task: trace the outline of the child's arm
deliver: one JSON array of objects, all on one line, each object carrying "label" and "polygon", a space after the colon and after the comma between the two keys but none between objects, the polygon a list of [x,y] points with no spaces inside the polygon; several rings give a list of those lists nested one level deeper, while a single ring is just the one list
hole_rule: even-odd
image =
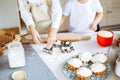
[{"label": "child's arm", "polygon": [[67,0],[67,1],[63,9],[63,12],[61,21],[60,25],[61,25],[65,22],[66,18],[70,15],[71,11],[72,1],[71,0]]},{"label": "child's arm", "polygon": [[60,25],[62,25],[65,21],[67,17],[67,15],[66,17],[63,13]]},{"label": "child's arm", "polygon": [[96,16],[93,22],[94,23],[98,24],[102,19],[103,17],[103,12],[99,13],[96,13]]},{"label": "child's arm", "polygon": [[96,13],[96,15],[94,21],[91,23],[90,28],[92,30],[96,31],[97,30],[97,26],[102,19],[103,17],[103,12],[99,12],[101,13]]}]

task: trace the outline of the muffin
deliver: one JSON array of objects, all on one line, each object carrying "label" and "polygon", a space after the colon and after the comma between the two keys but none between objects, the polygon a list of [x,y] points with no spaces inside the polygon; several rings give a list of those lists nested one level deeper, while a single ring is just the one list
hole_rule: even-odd
[{"label": "muffin", "polygon": [[84,52],[83,52],[78,55],[79,59],[81,59],[84,64],[82,65],[86,66],[89,61],[91,60],[92,56],[92,54],[86,51]]},{"label": "muffin", "polygon": [[91,68],[91,69],[95,75],[101,75],[105,74],[105,73],[107,69],[105,65],[101,63],[95,63],[90,66]]},{"label": "muffin", "polygon": [[105,63],[107,60],[107,56],[105,54],[100,53],[93,55],[93,56],[91,60],[93,63]]},{"label": "muffin", "polygon": [[77,70],[81,65],[82,67],[82,61],[76,58],[71,58],[67,63],[68,68],[72,70]]},{"label": "muffin", "polygon": [[83,67],[79,68],[76,72],[77,77],[83,80],[88,78],[92,75],[92,71],[88,68],[86,67]]}]

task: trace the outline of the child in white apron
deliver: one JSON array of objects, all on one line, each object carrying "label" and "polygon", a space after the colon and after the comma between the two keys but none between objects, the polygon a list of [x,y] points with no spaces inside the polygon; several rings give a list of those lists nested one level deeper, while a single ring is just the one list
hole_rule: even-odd
[{"label": "child in white apron", "polygon": [[26,25],[28,30],[31,32],[34,42],[40,44],[42,42],[40,37],[39,33],[44,33],[48,32],[48,36],[47,47],[48,49],[52,47],[53,44],[56,39],[56,34],[59,28],[60,24],[61,17],[62,15],[62,11],[61,6],[59,0],[19,0],[19,7],[21,15],[21,17]]}]

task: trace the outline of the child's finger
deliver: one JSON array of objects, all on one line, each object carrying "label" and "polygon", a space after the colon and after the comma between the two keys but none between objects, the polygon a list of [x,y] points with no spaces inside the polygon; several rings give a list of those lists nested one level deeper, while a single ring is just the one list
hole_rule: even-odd
[{"label": "child's finger", "polygon": [[93,30],[96,31],[97,30],[97,26],[94,26]]},{"label": "child's finger", "polygon": [[91,28],[89,29],[94,30],[94,26],[93,25],[89,27]]}]

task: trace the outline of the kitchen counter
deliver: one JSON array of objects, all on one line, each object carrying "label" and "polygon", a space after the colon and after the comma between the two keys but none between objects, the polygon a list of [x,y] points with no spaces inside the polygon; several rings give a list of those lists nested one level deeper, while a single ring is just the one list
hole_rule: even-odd
[{"label": "kitchen counter", "polygon": [[[66,54],[58,53],[59,52],[52,54],[54,55],[50,55],[48,54],[43,52],[43,48],[47,45],[45,44],[40,45],[32,44],[31,45],[34,49],[39,55],[42,59],[47,65],[49,68],[57,78],[57,80],[69,80],[69,78],[67,78],[64,74],[62,68],[63,70],[63,65],[66,60],[71,57],[78,54],[79,53],[83,51],[88,51],[92,54],[94,54],[98,52],[100,52],[107,53],[109,46],[107,47],[103,47],[98,44],[96,40],[96,34],[98,34],[94,32],[92,33],[82,34],[76,33],[72,34],[74,33],[65,34],[66,36],[69,35],[91,35],[92,38],[89,40],[84,41],[84,40],[82,41],[72,42],[72,44],[75,49],[76,50],[70,53],[64,53]],[[112,72],[111,75],[109,75],[110,80],[119,80],[118,76],[117,78]],[[115,34],[114,36],[115,38],[117,34],[120,34],[120,31],[117,31],[113,33]],[[58,35],[62,35],[65,33],[62,33]]]},{"label": "kitchen counter", "polygon": [[8,57],[7,55],[0,57],[0,80],[12,80],[11,76],[13,72],[18,71],[25,71],[27,74],[27,78],[24,80],[57,80],[56,78],[47,66],[43,61],[33,49],[30,45],[31,44],[24,44],[23,47],[24,45],[25,53],[25,59],[26,65],[22,67],[12,68],[9,67]]},{"label": "kitchen counter", "polygon": [[[43,48],[46,47],[46,44],[36,45],[38,44],[24,44],[26,59],[27,63],[26,61],[26,66],[22,68],[10,69],[8,65],[8,61],[6,55],[3,59],[3,57],[0,57],[0,80],[11,80],[10,77],[13,72],[17,70],[22,70],[26,71],[28,75],[27,80],[70,80],[69,78],[64,75],[63,70],[63,66],[65,61],[71,57],[78,54],[79,53],[83,51],[88,51],[92,54],[94,54],[98,52],[100,52],[107,53],[108,49],[111,46],[105,47],[103,47],[98,44],[96,40],[96,34],[98,34],[94,32],[92,33],[87,33],[83,34],[75,33],[66,33],[65,36],[74,35],[82,35],[80,36],[86,35],[90,35],[92,38],[89,40],[85,40],[74,42],[72,42],[72,45],[75,49],[76,50],[70,53],[65,53],[63,54],[58,52],[54,52],[53,55],[50,55],[44,52],[43,53]],[[115,68],[112,68],[112,72],[109,76],[108,74],[109,80],[119,80],[119,78],[113,73],[114,69]],[[118,34],[120,34],[120,31],[115,31],[114,33],[116,38],[117,33]],[[60,35],[64,35],[64,33],[60,33],[62,34],[57,34]],[[44,36],[48,36],[46,35],[41,35]]]}]

